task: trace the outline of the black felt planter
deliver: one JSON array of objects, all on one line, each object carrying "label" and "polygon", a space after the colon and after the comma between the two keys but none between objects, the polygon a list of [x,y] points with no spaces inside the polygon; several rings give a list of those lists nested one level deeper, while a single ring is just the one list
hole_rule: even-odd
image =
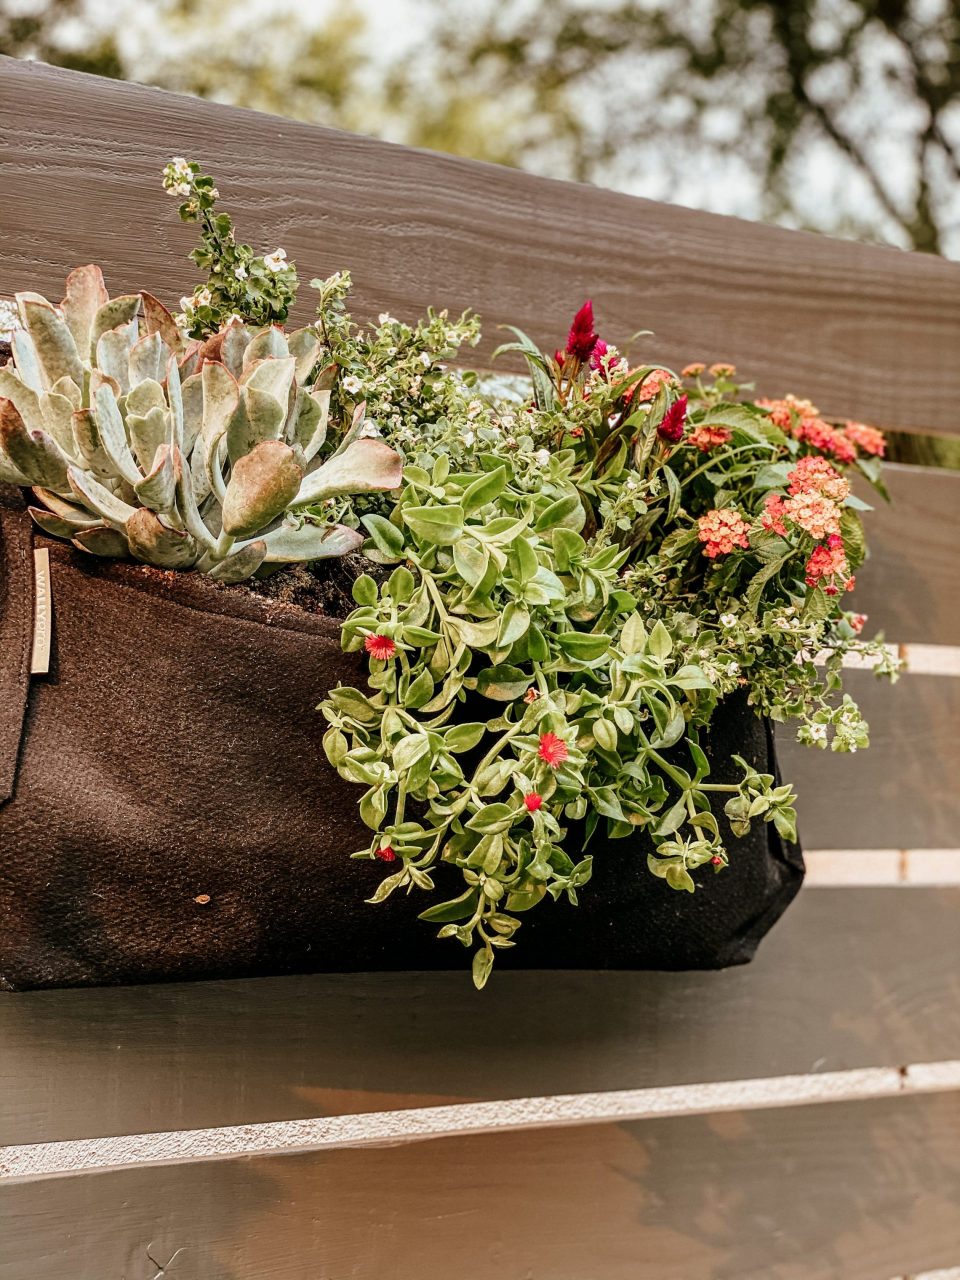
[{"label": "black felt planter", "polygon": [[[358,788],[340,779],[322,754],[324,722],[314,708],[332,684],[363,681],[361,661],[341,652],[337,621],[217,586],[200,576],[97,561],[50,542],[54,631],[50,674],[29,676],[33,602],[32,531],[18,495],[7,489],[0,503],[3,593],[0,605],[0,984],[8,990],[306,972],[468,968],[468,953],[415,918],[428,900],[395,895],[375,908],[364,903],[383,875],[382,865],[347,858],[370,838],[357,813]],[[501,955],[500,968],[715,968],[745,962],[799,889],[803,872],[799,851],[782,843],[770,824],[757,824],[748,839],[730,841],[731,865],[722,875],[701,874],[695,895],[676,893],[647,871],[645,839],[592,843],[594,874],[577,907],[547,901],[525,917],[516,948]],[[733,751],[768,771],[775,767],[770,730],[734,698],[716,714],[708,746],[717,779],[736,775],[728,758]],[[439,886],[458,893],[459,871],[439,869]]]}]

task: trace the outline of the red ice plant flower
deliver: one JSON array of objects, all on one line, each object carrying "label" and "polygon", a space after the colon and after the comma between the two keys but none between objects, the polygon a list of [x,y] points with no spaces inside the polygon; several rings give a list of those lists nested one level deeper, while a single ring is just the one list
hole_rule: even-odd
[{"label": "red ice plant flower", "polygon": [[364,646],[366,651],[374,660],[386,661],[392,658],[396,652],[396,645],[390,637],[380,634],[370,634],[365,637]]},{"label": "red ice plant flower", "polygon": [[569,750],[566,741],[551,732],[546,732],[540,736],[538,750],[539,757],[552,768],[556,768],[568,758]]},{"label": "red ice plant flower", "polygon": [[657,428],[657,433],[662,442],[668,444],[677,444],[683,438],[687,413],[688,397],[684,395],[679,397],[668,409]]},{"label": "red ice plant flower", "polygon": [[594,322],[592,300],[587,300],[575,314],[567,337],[566,353],[582,362],[588,362],[599,340],[599,336],[594,330]]},{"label": "red ice plant flower", "polygon": [[396,860],[396,854],[392,847],[386,846],[377,850],[375,855],[377,859],[386,862],[392,862]]},{"label": "red ice plant flower", "polygon": [[528,812],[532,813],[536,811],[542,806],[543,798],[538,792],[532,792],[524,795],[524,804]]}]

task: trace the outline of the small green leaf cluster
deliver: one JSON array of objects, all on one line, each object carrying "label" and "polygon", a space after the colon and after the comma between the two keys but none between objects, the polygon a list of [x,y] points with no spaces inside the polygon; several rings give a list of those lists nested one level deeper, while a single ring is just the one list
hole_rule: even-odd
[{"label": "small green leaf cluster", "polygon": [[285,323],[297,293],[297,276],[294,262],[287,262],[285,251],[281,247],[268,254],[256,254],[250,245],[237,242],[230,215],[215,210],[219,193],[211,176],[201,173],[198,162],[175,156],[163,170],[163,187],[180,199],[179,216],[185,222],[199,223],[200,242],[190,255],[195,264],[207,273],[206,283],[197,286],[192,294],[181,299],[181,312],[176,321],[189,337],[202,338],[217,331],[232,320],[240,320],[258,326]]}]

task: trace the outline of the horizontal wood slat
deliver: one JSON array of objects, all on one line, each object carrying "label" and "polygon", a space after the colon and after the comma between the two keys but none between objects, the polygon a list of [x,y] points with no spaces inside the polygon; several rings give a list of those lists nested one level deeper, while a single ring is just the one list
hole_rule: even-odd
[{"label": "horizontal wood slat", "polygon": [[851,606],[869,614],[867,635],[883,629],[888,640],[897,643],[920,642],[943,645],[960,645],[960,572],[957,549],[960,526],[960,472],[932,468],[891,465],[884,472],[893,503],[888,505],[863,489],[864,496],[877,505],[864,516],[871,557],[858,572],[856,589],[849,599]]},{"label": "horizontal wood slat", "polygon": [[778,752],[783,776],[794,784],[798,795],[801,840],[807,847],[832,849],[883,848],[954,848],[960,821],[960,680],[949,676],[905,675],[894,686],[866,671],[844,671],[844,687],[857,700],[871,727],[871,748],[854,754],[837,754],[796,744],[794,726],[783,726],[778,733]]},{"label": "horizontal wood slat", "polygon": [[0,1144],[10,1144],[205,1127],[549,1094],[593,1092],[960,1058],[960,889],[823,889],[805,891],[763,944],[751,966],[708,974],[501,972],[482,994],[473,993],[466,973],[327,976],[26,994],[0,998]]},{"label": "horizontal wood slat", "polygon": [[[486,320],[486,352],[497,340],[496,323],[511,321],[551,348],[561,338],[575,306],[592,295],[605,337],[621,342],[642,326],[658,330],[645,352],[675,366],[693,359],[731,359],[768,394],[795,392],[815,399],[826,412],[909,429],[959,431],[960,265],[934,258],[758,225],[388,144],[125,84],[5,59],[0,65],[0,241],[4,291],[27,288],[57,293],[67,268],[98,258],[115,292],[144,286],[173,301],[197,280],[185,256],[194,239],[159,186],[159,169],[172,152],[196,156],[215,173],[245,237],[259,244],[282,244],[298,262],[303,280],[346,266],[355,273],[359,314],[369,316],[387,308],[406,317],[433,305],[477,309]],[[311,294],[305,286],[298,314],[308,316]]]},{"label": "horizontal wood slat", "polygon": [[948,1266],[960,1253],[960,1217],[955,1210],[960,1167],[960,1094],[768,1110],[440,1140],[416,1145],[157,1167],[12,1184],[0,1191],[0,1210],[8,1224],[0,1250],[0,1280],[60,1280],[64,1275],[152,1280],[301,1280],[308,1275],[341,1280],[416,1280],[455,1276],[459,1280],[585,1280],[861,1280]]}]

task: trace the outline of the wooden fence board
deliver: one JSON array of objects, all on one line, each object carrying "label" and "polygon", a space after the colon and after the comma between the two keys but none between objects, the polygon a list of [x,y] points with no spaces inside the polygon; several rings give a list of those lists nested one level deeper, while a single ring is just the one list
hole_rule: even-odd
[{"label": "wooden fence board", "polygon": [[844,686],[857,700],[871,727],[871,748],[854,754],[836,754],[798,745],[789,724],[778,733],[778,753],[784,777],[793,782],[797,791],[801,841],[809,848],[845,849],[872,848],[956,848],[960,823],[960,679],[948,676],[905,675],[893,687],[867,671],[845,671]]},{"label": "wooden fence board", "polygon": [[0,1143],[13,1144],[376,1111],[435,1104],[726,1080],[960,1058],[960,889],[838,889],[804,891],[748,967],[707,974],[593,973],[499,973],[481,995],[471,990],[467,973],[344,975],[8,995],[0,1000]]},{"label": "wooden fence board", "polygon": [[858,572],[856,590],[850,598],[851,606],[869,614],[868,635],[882,628],[888,640],[895,643],[921,642],[944,645],[960,645],[960,571],[957,548],[960,513],[960,472],[923,467],[889,465],[885,475],[893,502],[890,506],[864,492],[864,496],[876,504],[875,510],[864,515],[871,557]]},{"label": "wooden fence board", "polygon": [[[159,188],[159,168],[173,152],[196,156],[215,173],[245,237],[260,244],[282,244],[298,262],[303,280],[347,266],[355,273],[358,312],[368,317],[386,309],[408,317],[429,305],[476,308],[485,317],[489,352],[499,322],[511,321],[551,348],[562,337],[575,306],[592,295],[604,336],[621,342],[642,326],[658,330],[649,353],[675,367],[693,359],[731,359],[769,395],[791,391],[814,398],[825,412],[910,429],[960,431],[956,405],[960,399],[960,265],[925,256],[768,227],[410,149],[148,89],[5,59],[0,65],[0,233],[5,291],[27,288],[56,293],[70,267],[99,258],[115,293],[144,286],[173,301],[197,280],[185,258],[194,230],[177,223],[173,201]],[[298,315],[309,315],[310,292],[305,285]]]},{"label": "wooden fence board", "polygon": [[960,1094],[948,1094],[443,1140],[404,1146],[166,1166],[12,1184],[0,1191],[0,1212],[7,1224],[0,1247],[0,1280],[60,1280],[64,1275],[137,1280],[303,1280],[307,1276],[333,1280],[421,1280],[451,1276],[464,1280],[873,1280],[950,1265],[959,1256]]}]

